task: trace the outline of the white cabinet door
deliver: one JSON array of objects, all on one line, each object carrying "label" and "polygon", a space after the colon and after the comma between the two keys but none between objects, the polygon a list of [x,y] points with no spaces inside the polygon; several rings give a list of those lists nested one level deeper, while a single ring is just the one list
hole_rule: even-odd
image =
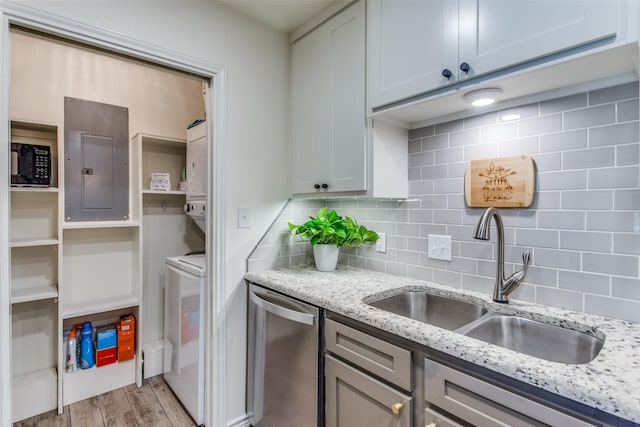
[{"label": "white cabinet door", "polygon": [[[457,78],[458,56],[458,5],[456,1],[446,0],[424,1],[406,1],[373,0],[368,2],[367,16],[368,20],[367,36],[368,54],[368,82],[369,106],[375,107],[391,103],[442,85],[455,82]],[[448,79],[442,75],[445,69],[452,73]]]},{"label": "white cabinet door", "polygon": [[348,8],[296,42],[292,47],[292,72],[293,182],[292,187],[293,193],[308,193],[316,191],[315,185],[328,187],[319,191],[335,192],[344,191],[362,191],[366,189],[365,168],[366,125],[365,118],[365,27],[364,2],[361,1]]},{"label": "white cabinet door", "polygon": [[503,0],[459,0],[459,62],[470,64],[469,73],[460,72],[460,78],[470,77],[532,60],[593,41],[616,35],[618,2],[610,0],[566,0],[562,1],[544,0],[527,0],[523,1]]}]

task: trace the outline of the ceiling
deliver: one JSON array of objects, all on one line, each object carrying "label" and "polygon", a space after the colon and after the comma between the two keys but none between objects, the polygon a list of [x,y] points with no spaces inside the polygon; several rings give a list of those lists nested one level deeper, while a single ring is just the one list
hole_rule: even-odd
[{"label": "ceiling", "polygon": [[216,0],[275,29],[288,33],[297,28],[319,12],[329,6],[335,0]]}]

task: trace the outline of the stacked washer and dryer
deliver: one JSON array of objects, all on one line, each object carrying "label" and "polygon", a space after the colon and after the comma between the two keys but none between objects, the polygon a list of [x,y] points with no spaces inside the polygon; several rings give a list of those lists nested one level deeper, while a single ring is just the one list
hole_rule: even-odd
[{"label": "stacked washer and dryer", "polygon": [[[166,259],[167,278],[165,291],[164,342],[164,379],[176,395],[195,422],[199,425],[204,423],[205,311],[206,279],[206,260],[204,254],[170,257]],[[207,123],[203,121],[191,126],[187,131],[187,190],[185,211],[206,234],[207,151]]]}]

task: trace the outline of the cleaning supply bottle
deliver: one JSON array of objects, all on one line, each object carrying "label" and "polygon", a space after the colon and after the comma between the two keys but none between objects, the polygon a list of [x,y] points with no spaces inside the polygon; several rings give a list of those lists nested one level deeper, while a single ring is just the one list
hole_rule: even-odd
[{"label": "cleaning supply bottle", "polygon": [[82,337],[81,352],[81,356],[80,365],[81,369],[88,369],[93,367],[95,358],[94,355],[94,350],[92,334],[92,327],[91,322],[83,322],[81,333]]},{"label": "cleaning supply bottle", "polygon": [[76,348],[76,332],[73,328],[69,333],[66,350],[66,357],[65,368],[66,372],[71,373],[77,371]]}]

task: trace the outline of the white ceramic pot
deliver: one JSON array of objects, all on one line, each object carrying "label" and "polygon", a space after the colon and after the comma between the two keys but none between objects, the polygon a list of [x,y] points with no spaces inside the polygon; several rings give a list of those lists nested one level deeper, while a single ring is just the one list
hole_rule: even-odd
[{"label": "white ceramic pot", "polygon": [[329,272],[335,271],[338,259],[339,252],[339,248],[335,245],[331,244],[317,244],[313,246],[313,249],[316,267],[318,271]]}]

